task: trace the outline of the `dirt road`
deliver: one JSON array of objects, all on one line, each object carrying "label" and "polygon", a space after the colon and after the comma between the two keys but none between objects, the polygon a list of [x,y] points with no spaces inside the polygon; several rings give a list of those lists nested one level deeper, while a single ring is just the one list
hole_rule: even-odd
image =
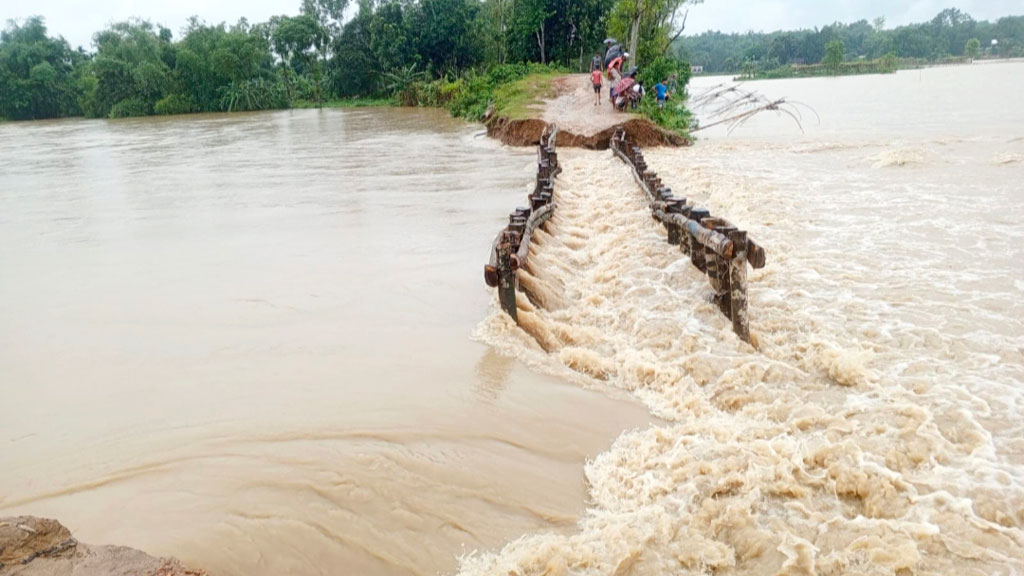
[{"label": "dirt road", "polygon": [[546,103],[542,113],[542,118],[545,122],[557,124],[560,129],[582,136],[592,136],[636,117],[634,114],[616,112],[608,101],[608,81],[606,77],[602,89],[602,105],[594,106],[594,94],[589,74],[573,74],[553,80],[557,96]]}]

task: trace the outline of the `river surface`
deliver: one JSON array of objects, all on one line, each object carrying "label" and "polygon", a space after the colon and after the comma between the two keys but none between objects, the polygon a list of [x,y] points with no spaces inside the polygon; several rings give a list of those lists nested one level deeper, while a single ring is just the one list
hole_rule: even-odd
[{"label": "river surface", "polygon": [[409,110],[325,110],[123,121],[66,121],[0,125],[0,515],[23,513],[59,518],[84,542],[121,544],[179,558],[219,575],[339,574],[431,574],[455,569],[457,554],[495,547],[527,531],[571,529],[584,506],[583,462],[606,449],[622,430],[651,422],[644,406],[531,371],[470,337],[492,302],[481,273],[494,235],[507,221],[507,211],[523,202],[534,171],[534,151],[503,148],[441,112]]},{"label": "river surface", "polygon": [[[749,321],[756,348],[739,341],[710,298],[709,282],[672,246],[621,163],[608,152],[562,151],[556,213],[538,240],[520,283],[534,298],[520,307],[521,331],[499,314],[490,315],[479,331],[485,340],[541,369],[583,384],[601,382],[628,389],[669,422],[621,435],[612,449],[586,465],[591,503],[575,534],[535,534],[511,543],[500,552],[465,559],[464,574],[547,574],[884,575],[1024,575],[1024,226],[1024,72],[1024,63],[925,69],[890,75],[747,83],[770,99],[786,97],[813,107],[822,119],[803,109],[803,130],[785,114],[765,113],[732,132],[712,128],[689,150],[647,150],[646,161],[676,193],[747,230],[767,251],[767,267],[749,274]],[[699,78],[695,93],[725,79]]]},{"label": "river surface", "polygon": [[[756,349],[738,340],[712,303],[707,281],[665,240],[625,167],[608,152],[562,150],[556,212],[521,275],[520,330],[498,310],[479,273],[491,239],[532,179],[533,150],[506,149],[474,136],[475,129],[428,111],[310,111],[115,122],[71,122],[0,125],[0,512],[59,516],[85,541],[116,542],[182,558],[220,574],[513,574],[872,574],[1024,574],[1024,108],[1024,63],[926,69],[889,75],[758,82],[747,87],[807,103],[802,129],[786,116],[762,115],[730,134],[714,128],[688,150],[648,150],[648,162],[677,193],[746,229],[766,249],[768,266],[749,275],[750,318]],[[694,90],[723,80],[700,77]]]}]

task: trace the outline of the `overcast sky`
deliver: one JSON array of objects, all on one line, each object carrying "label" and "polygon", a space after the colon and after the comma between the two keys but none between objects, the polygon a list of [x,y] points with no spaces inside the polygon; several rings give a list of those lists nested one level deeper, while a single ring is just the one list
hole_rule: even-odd
[{"label": "overcast sky", "polygon": [[[885,16],[888,27],[929,20],[945,7],[958,7],[979,20],[993,20],[1006,15],[1024,15],[1024,0],[708,0],[692,9],[688,21],[688,33],[697,33],[707,30],[720,30],[724,32],[767,31],[820,26],[837,21],[849,22]],[[0,19],[24,18],[33,15],[44,15],[51,35],[62,35],[74,46],[91,47],[91,35],[111,22],[137,16],[168,26],[177,36],[189,16],[196,15],[211,23],[226,22],[233,23],[243,16],[255,23],[267,20],[272,15],[297,13],[298,0],[0,0]]]}]

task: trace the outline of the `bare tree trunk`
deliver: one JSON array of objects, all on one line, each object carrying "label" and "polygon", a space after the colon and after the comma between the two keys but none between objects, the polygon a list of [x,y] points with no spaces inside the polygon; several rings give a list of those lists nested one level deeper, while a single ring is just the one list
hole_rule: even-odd
[{"label": "bare tree trunk", "polygon": [[[688,9],[684,14],[683,21],[680,27],[677,31],[673,36],[665,45],[661,53],[663,57],[672,45],[681,35],[684,32],[688,15]],[[672,20],[669,22],[674,22],[675,12],[673,12]]]},{"label": "bare tree trunk", "polygon": [[542,24],[539,30],[535,31],[535,36],[537,40],[540,51],[541,59],[541,64],[546,64],[545,46],[544,28]]},{"label": "bare tree trunk", "polygon": [[634,13],[632,21],[629,52],[630,56],[629,64],[632,66],[638,66],[638,39],[641,15],[638,1],[637,9]]},{"label": "bare tree trunk", "polygon": [[498,10],[498,14],[499,22],[497,43],[498,41],[498,56],[499,64],[504,65],[506,60],[507,46],[506,47],[507,37],[505,27],[505,4],[500,0],[497,2]]}]

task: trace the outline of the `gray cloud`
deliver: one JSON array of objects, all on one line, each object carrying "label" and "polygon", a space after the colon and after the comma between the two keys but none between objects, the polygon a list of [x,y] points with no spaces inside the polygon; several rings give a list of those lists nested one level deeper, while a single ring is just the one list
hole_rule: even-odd
[{"label": "gray cloud", "polygon": [[[707,30],[720,30],[724,32],[767,31],[821,26],[837,21],[848,22],[885,16],[889,27],[928,20],[944,8],[958,7],[980,20],[993,20],[1009,14],[1024,14],[1024,0],[707,0],[691,9],[688,22],[688,33],[697,33]],[[211,23],[225,22],[232,23],[244,16],[251,22],[261,22],[276,14],[296,14],[300,0],[164,0],[153,2],[138,0],[0,0],[0,18],[23,18],[34,15],[44,15],[51,34],[63,35],[73,46],[91,47],[91,36],[111,22],[137,16],[165,25],[178,35],[190,15],[197,15]]]},{"label": "gray cloud", "polygon": [[39,15],[44,16],[51,35],[62,35],[75,47],[80,45],[91,49],[91,36],[106,27],[109,23],[135,17],[143,18],[170,28],[177,37],[191,15],[196,15],[210,23],[226,22],[232,24],[244,16],[252,23],[264,21],[277,14],[294,14],[298,13],[299,0],[161,0],[148,2],[139,0],[0,0],[0,15],[4,20]]},{"label": "gray cloud", "polygon": [[687,25],[687,33],[699,33],[710,29],[728,32],[766,31],[819,27],[835,22],[852,22],[863,19],[869,22],[879,16],[885,16],[887,28],[930,20],[943,9],[956,7],[979,20],[995,20],[1003,16],[1024,14],[1024,0],[706,0],[703,4],[691,8]]}]

